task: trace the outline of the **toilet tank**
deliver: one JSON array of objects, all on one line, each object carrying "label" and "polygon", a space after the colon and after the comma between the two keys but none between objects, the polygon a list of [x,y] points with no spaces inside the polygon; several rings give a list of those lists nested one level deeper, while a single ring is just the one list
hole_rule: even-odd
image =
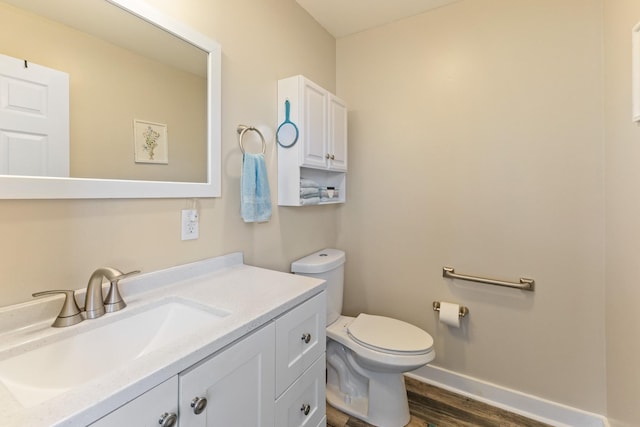
[{"label": "toilet tank", "polygon": [[340,315],[342,311],[344,280],[344,265],[346,258],[344,251],[336,249],[325,249],[309,255],[292,263],[291,270],[293,273],[326,280],[327,306],[327,325],[333,323]]}]

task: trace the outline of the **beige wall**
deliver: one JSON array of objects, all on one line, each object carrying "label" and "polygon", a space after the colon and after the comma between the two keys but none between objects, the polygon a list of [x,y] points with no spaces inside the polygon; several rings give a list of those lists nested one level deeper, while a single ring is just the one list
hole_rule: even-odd
[{"label": "beige wall", "polygon": [[[637,0],[503,0],[465,1],[416,17],[339,40],[337,44],[291,0],[188,1],[152,0],[155,5],[221,42],[223,51],[223,198],[200,200],[201,234],[199,241],[179,241],[179,211],[191,204],[184,200],[0,201],[0,269],[3,275],[0,306],[27,300],[34,290],[83,287],[93,269],[101,265],[148,271],[241,250],[249,263],[286,271],[290,260],[322,247],[336,245],[348,251],[345,313],[364,311],[395,316],[423,327],[435,337],[438,366],[558,402],[609,415],[613,427],[639,424],[640,371],[634,369],[640,350],[635,339],[639,332],[636,230],[640,207],[635,201],[640,128],[630,123],[630,28],[640,17]],[[350,144],[349,201],[346,205],[305,208],[276,208],[269,224],[249,225],[240,221],[238,196],[240,161],[235,132],[239,122],[274,128],[277,79],[300,73],[336,91],[350,103]],[[459,272],[513,279],[526,275],[537,279],[535,294],[441,279],[442,265],[453,265]],[[463,329],[453,331],[439,324],[430,304],[433,300],[456,301],[472,309]],[[273,142],[266,153],[274,200],[277,164]],[[603,138],[606,142],[606,204],[604,196]]]},{"label": "beige wall", "polygon": [[[347,251],[345,311],[352,314],[362,311],[394,316],[419,325],[434,335],[437,356],[435,365],[530,394],[601,414],[606,410],[603,260],[604,216],[602,85],[602,2],[598,0],[467,0],[412,18],[337,40],[337,93],[349,103],[349,201],[343,211],[339,245]],[[461,273],[515,280],[522,276],[536,279],[535,293],[442,279],[441,270],[447,264]],[[452,301],[468,306],[471,313],[461,330],[452,330],[438,323],[431,306],[433,300]]]},{"label": "beige wall", "polygon": [[[70,174],[75,177],[201,182],[206,181],[206,79],[145,57],[92,36],[5,4],[0,3],[0,38],[13,41],[0,46],[0,54],[27,59],[31,62],[68,73],[70,77]],[[133,119],[166,124],[169,135],[169,165],[136,164],[134,160]]]},{"label": "beige wall", "polygon": [[637,279],[640,275],[640,265],[638,261],[640,225],[640,204],[637,197],[640,180],[640,127],[631,122],[631,29],[640,19],[640,3],[636,0],[604,1],[605,55],[606,168],[606,212],[607,216],[606,255],[606,309],[608,411],[612,426],[640,426],[640,407],[637,400],[640,395],[640,370],[637,366],[640,355],[640,313],[637,306],[640,301],[640,287]]},{"label": "beige wall", "polygon": [[[191,200],[0,201],[0,271],[2,275],[0,306],[30,300],[32,292],[45,289],[85,287],[92,270],[103,265],[129,270],[138,268],[148,271],[236,251],[243,251],[248,263],[286,271],[293,259],[323,247],[335,245],[337,234],[336,213],[342,207],[332,206],[310,208],[274,208],[274,216],[268,224],[244,224],[239,216],[239,182],[241,159],[236,137],[236,126],[241,123],[274,128],[277,123],[276,89],[279,78],[302,73],[330,89],[335,89],[335,41],[292,0],[243,0],[225,1],[185,0],[180,2],[154,1],[157,6],[220,42],[223,50],[222,154],[223,158],[223,198],[200,200],[200,238],[195,241],[180,241],[180,210],[191,205]],[[276,178],[276,149],[271,139],[266,153],[273,201],[277,201]]]}]

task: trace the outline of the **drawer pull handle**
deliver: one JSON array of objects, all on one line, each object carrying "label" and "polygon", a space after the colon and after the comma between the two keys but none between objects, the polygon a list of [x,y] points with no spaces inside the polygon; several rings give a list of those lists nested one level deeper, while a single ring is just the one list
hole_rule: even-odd
[{"label": "drawer pull handle", "polygon": [[303,333],[301,340],[304,341],[307,345],[311,340],[311,334],[307,333]]},{"label": "drawer pull handle", "polygon": [[160,418],[158,422],[162,427],[172,427],[176,426],[177,420],[177,415],[174,413],[169,413],[165,412]]},{"label": "drawer pull handle", "polygon": [[197,397],[192,400],[190,405],[193,409],[193,413],[197,415],[202,413],[206,407],[207,405],[207,399],[204,397]]},{"label": "drawer pull handle", "polygon": [[300,410],[304,413],[305,417],[306,416],[310,413],[311,406],[309,404],[305,403],[306,404],[303,404]]}]

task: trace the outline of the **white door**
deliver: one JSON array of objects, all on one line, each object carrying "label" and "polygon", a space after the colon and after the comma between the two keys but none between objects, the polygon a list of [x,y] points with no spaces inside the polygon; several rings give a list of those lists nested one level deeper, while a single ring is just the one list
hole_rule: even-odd
[{"label": "white door", "polygon": [[180,427],[204,427],[227,426],[250,427],[274,427],[275,399],[275,327],[273,323],[252,334],[181,375],[179,379],[179,397]]},{"label": "white door", "polygon": [[69,176],[69,74],[4,55],[0,55],[0,174],[38,176]]}]

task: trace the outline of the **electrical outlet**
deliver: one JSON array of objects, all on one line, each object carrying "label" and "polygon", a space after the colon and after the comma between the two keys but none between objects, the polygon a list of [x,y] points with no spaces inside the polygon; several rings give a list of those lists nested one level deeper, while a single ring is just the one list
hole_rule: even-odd
[{"label": "electrical outlet", "polygon": [[191,240],[199,238],[199,221],[198,214],[197,210],[193,209],[183,209],[181,217],[181,232],[182,240]]}]

